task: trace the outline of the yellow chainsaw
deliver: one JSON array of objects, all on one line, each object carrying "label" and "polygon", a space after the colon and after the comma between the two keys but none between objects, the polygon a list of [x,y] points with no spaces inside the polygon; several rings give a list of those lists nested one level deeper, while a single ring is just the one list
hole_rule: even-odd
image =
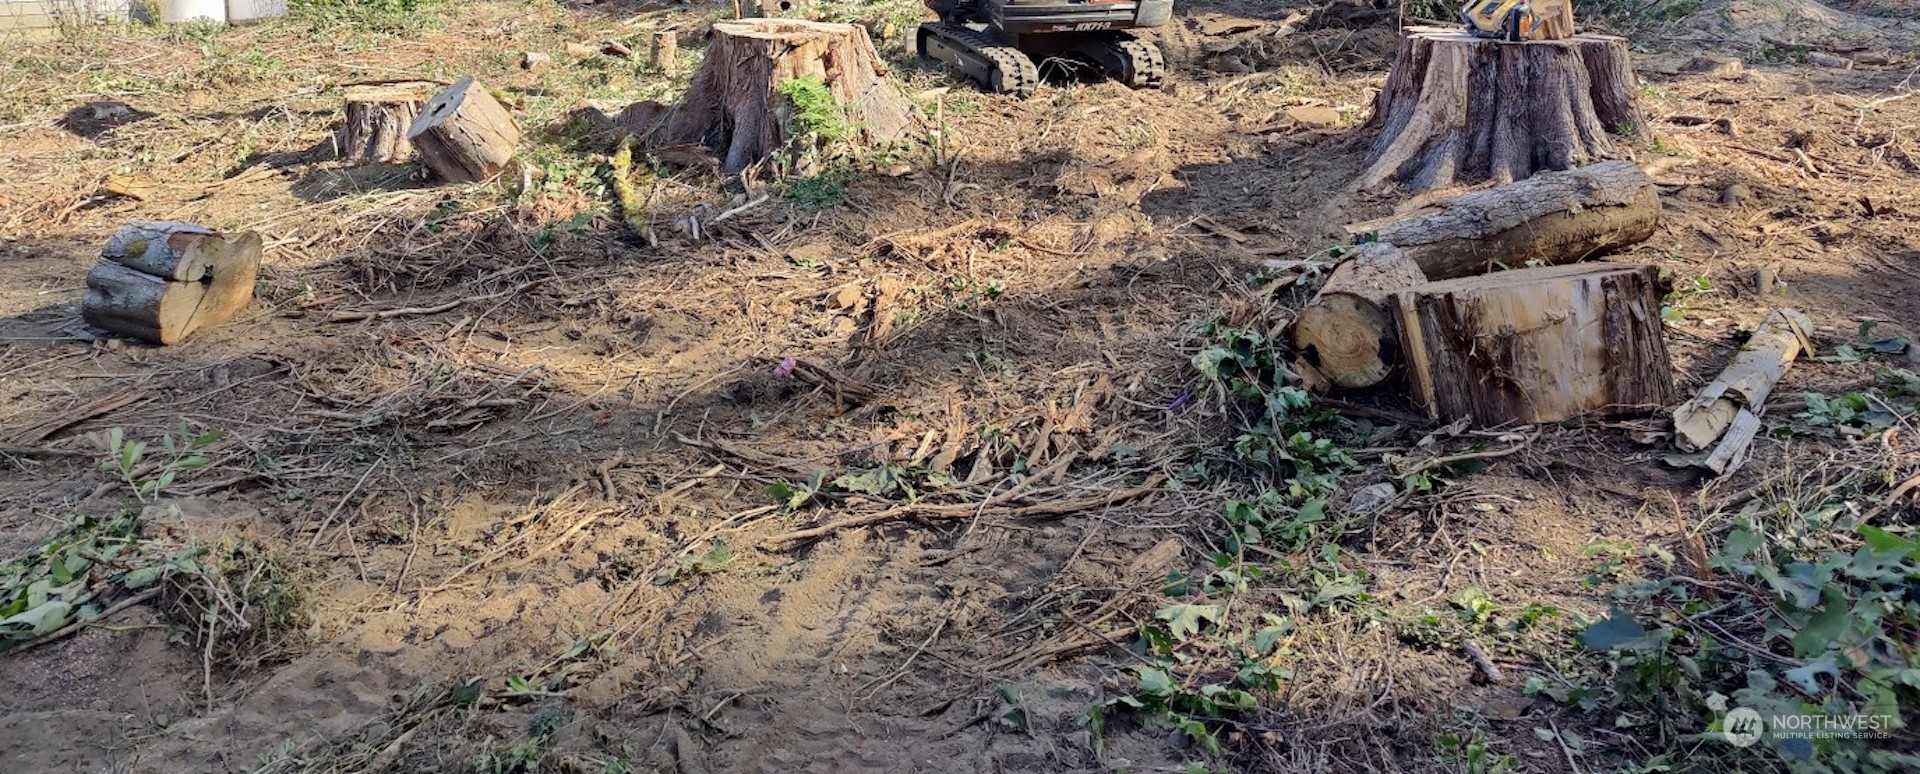
[{"label": "yellow chainsaw", "polygon": [[1462,9],[1461,14],[1469,33],[1475,36],[1514,42],[1530,40],[1544,40],[1564,38],[1574,34],[1573,14],[1570,0],[1475,0]]}]

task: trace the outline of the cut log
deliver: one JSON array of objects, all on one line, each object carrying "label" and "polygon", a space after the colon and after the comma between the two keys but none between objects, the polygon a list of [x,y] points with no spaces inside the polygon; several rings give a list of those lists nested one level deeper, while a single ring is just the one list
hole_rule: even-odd
[{"label": "cut log", "polygon": [[751,19],[714,23],[708,49],[685,97],[659,138],[659,145],[702,144],[721,154],[723,171],[733,175],[756,166],[782,150],[801,157],[808,149],[794,147],[794,142],[810,134],[799,123],[792,102],[780,93],[783,85],[796,80],[822,84],[844,114],[836,123],[852,144],[867,145],[902,140],[920,131],[910,101],[892,80],[864,28],[854,25],[780,19]]},{"label": "cut log", "polygon": [[170,222],[135,222],[111,237],[87,279],[88,292],[82,303],[83,319],[96,327],[159,344],[175,344],[200,329],[228,321],[251,301],[262,254],[262,239],[254,232],[225,236],[193,224]]},{"label": "cut log", "polygon": [[1623,153],[1619,137],[1646,137],[1647,124],[1634,102],[1636,91],[1625,38],[1595,35],[1511,43],[1476,37],[1456,29],[1410,28],[1405,34],[1387,82],[1378,97],[1369,127],[1380,132],[1356,187],[1371,189],[1398,182],[1417,192],[1490,180],[1500,184],[1524,179],[1540,171],[1563,170]]},{"label": "cut log", "polygon": [[1585,264],[1507,271],[1416,286],[1395,295],[1395,313],[1414,397],[1434,418],[1451,421],[1465,418],[1484,426],[1518,423],[1551,423],[1582,415],[1641,413],[1669,404],[1674,394],[1670,361],[1662,335],[1657,267],[1610,264]]},{"label": "cut log", "polygon": [[164,281],[199,282],[207,278],[212,268],[214,250],[207,249],[217,243],[202,238],[214,234],[212,230],[190,223],[170,221],[138,221],[124,227],[111,236],[103,248],[101,257]]},{"label": "cut log", "polygon": [[414,149],[407,135],[435,84],[424,82],[350,86],[344,91],[345,117],[334,137],[334,147],[339,158],[350,161],[376,163],[401,163],[411,158]]},{"label": "cut log", "polygon": [[1380,242],[1360,245],[1335,268],[1314,298],[1303,309],[1291,328],[1291,342],[1297,358],[1332,386],[1344,388],[1362,388],[1377,385],[1390,375],[1399,361],[1398,338],[1388,302],[1395,292],[1429,281],[1419,268],[1398,248]]},{"label": "cut log", "polygon": [[1411,213],[1347,226],[1346,230],[1357,237],[1370,234],[1405,251],[1430,279],[1442,280],[1484,273],[1499,267],[1518,268],[1528,265],[1559,265],[1601,255],[1647,240],[1658,227],[1661,207],[1657,188],[1640,168],[1628,161],[1610,161],[1566,171],[1545,173],[1520,182],[1469,193]]},{"label": "cut log", "polygon": [[435,96],[424,107],[407,134],[423,161],[441,178],[449,182],[477,182],[490,179],[500,172],[514,156],[521,133],[508,111],[478,82],[470,76],[461,79]]},{"label": "cut log", "polygon": [[1775,385],[1783,377],[1789,366],[1802,352],[1811,351],[1812,321],[1797,309],[1778,309],[1768,315],[1726,369],[1712,382],[1674,411],[1675,445],[1686,453],[1705,450],[1726,435],[1744,410],[1758,416]]}]

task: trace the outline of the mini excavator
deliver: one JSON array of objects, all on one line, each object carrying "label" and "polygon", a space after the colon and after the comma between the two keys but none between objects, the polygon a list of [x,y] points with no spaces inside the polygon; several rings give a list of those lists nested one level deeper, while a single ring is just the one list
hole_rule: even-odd
[{"label": "mini excavator", "polygon": [[947,63],[993,92],[1028,96],[1038,88],[1041,78],[1037,61],[1062,60],[1095,65],[1110,78],[1133,88],[1158,87],[1165,78],[1166,66],[1162,53],[1154,44],[1136,38],[1126,30],[1162,26],[1171,19],[1174,0],[923,0],[941,19],[920,25],[917,40],[919,56]]}]

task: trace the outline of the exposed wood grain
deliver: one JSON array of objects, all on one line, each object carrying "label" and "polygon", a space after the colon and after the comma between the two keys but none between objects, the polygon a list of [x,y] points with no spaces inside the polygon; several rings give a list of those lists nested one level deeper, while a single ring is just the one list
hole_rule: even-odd
[{"label": "exposed wood grain", "polygon": [[1435,419],[1470,419],[1480,425],[1555,422],[1587,414],[1622,414],[1648,411],[1670,403],[1674,392],[1670,361],[1662,336],[1657,267],[1599,263],[1509,271],[1420,285],[1396,294],[1395,303],[1413,395]]}]

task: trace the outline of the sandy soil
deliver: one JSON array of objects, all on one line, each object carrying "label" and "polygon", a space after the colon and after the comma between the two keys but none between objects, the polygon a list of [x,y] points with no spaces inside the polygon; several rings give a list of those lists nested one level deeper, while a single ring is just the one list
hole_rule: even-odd
[{"label": "sandy soil", "polygon": [[[1278,41],[1260,38],[1297,9],[1226,0],[1186,3],[1164,42],[1181,69],[1165,91],[1060,84],[1025,102],[975,94],[933,72],[905,72],[918,88],[953,85],[946,112],[952,167],[851,179],[842,206],[815,211],[776,201],[695,244],[664,226],[676,213],[731,204],[712,177],[691,171],[656,184],[662,240],[648,245],[610,220],[591,154],[550,134],[581,97],[650,96],[598,63],[562,62],[562,76],[520,72],[513,53],[621,33],[622,8],[470,3],[450,26],[401,38],[308,33],[289,24],[220,32],[219,44],[150,34],[7,46],[0,159],[0,444],[89,403],[125,397],[108,412],[80,411],[28,445],[84,452],[89,431],[226,430],[210,465],[173,488],[170,530],[246,535],[295,555],[313,588],[311,644],[292,658],[256,667],[206,666],[145,606],[51,645],[0,657],[0,762],[5,771],[469,770],[536,739],[542,771],[597,771],[609,757],[659,771],[1175,771],[1206,756],[1164,731],[1118,721],[1096,738],[1084,713],[1126,685],[1132,621],[1152,615],[1166,573],[1207,568],[1214,520],[1245,482],[1118,494],[1167,477],[1227,441],[1225,409],[1194,389],[1192,322],[1250,299],[1246,276],[1266,258],[1299,257],[1337,243],[1341,224],[1390,211],[1394,202],[1346,194],[1371,138],[1356,135],[1393,48],[1393,27],[1350,16]],[[1892,329],[1920,325],[1920,107],[1911,60],[1828,69],[1752,56],[1734,80],[1685,70],[1706,44],[1648,44],[1638,64],[1656,136],[1632,150],[1663,188],[1665,220],[1655,239],[1616,259],[1657,263],[1674,278],[1710,280],[1669,330],[1686,386],[1702,384],[1772,305],[1794,304],[1815,318],[1824,347],[1851,342],[1864,320]],[[1794,451],[1769,439],[1744,477],[1708,490],[1615,427],[1549,430],[1527,451],[1369,523],[1340,541],[1381,611],[1415,614],[1470,586],[1507,605],[1540,602],[1590,616],[1606,608],[1589,545],[1678,541],[1668,504],[1741,487]],[[1265,770],[1436,770],[1435,731],[1471,716],[1528,770],[1561,770],[1563,753],[1530,732],[1556,711],[1509,683],[1489,686],[1460,654],[1415,648],[1363,616],[1302,628],[1290,680],[1258,722],[1233,733],[1234,766]],[[526,179],[443,191],[405,169],[346,169],[306,153],[325,141],[342,83],[471,73],[511,94],[544,143]],[[270,244],[258,302],[232,323],[165,350],[105,341],[76,319],[83,278],[106,234],[133,217],[261,230]],[[789,530],[889,505],[875,496],[789,513],[769,506],[766,485],[912,461],[972,484],[923,484],[940,503],[968,503],[1027,484],[1012,506],[1081,501],[1066,513],[1021,517],[984,509],[848,529],[800,546],[775,542]],[[0,550],[25,551],[75,512],[112,512],[124,501],[88,456],[0,455]],[[1792,371],[1782,393],[1858,389],[1874,364],[1809,362]],[[423,710],[422,698],[474,680],[492,693],[518,675],[548,688],[483,705]],[[771,370],[793,356],[880,391],[862,406]],[[160,191],[145,202],[92,196],[102,177],[148,174]],[[1285,108],[1335,106],[1347,123],[1327,130],[1292,125]],[[335,323],[335,313],[438,307],[448,311]],[[693,31],[704,8],[644,16]],[[94,120],[88,102],[126,102],[134,116]],[[1542,669],[1539,653],[1500,653],[1513,670]],[[1776,266],[1783,287],[1761,297],[1753,274]],[[1381,423],[1382,442],[1410,444],[1421,432]],[[708,569],[692,563],[723,543],[731,558]]]}]

